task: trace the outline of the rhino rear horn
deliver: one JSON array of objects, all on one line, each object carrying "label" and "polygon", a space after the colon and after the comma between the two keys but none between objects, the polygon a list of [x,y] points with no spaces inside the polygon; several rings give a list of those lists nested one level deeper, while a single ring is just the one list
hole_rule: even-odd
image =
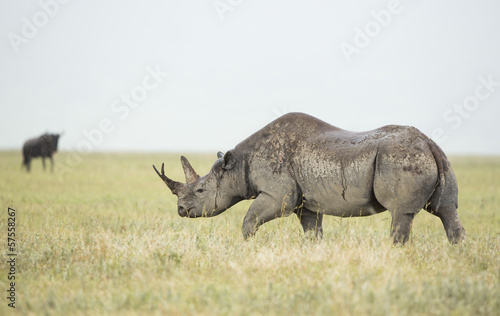
[{"label": "rhino rear horn", "polygon": [[164,172],[164,163],[162,163],[161,171],[161,175],[158,171],[154,165],[153,166],[154,169],[158,175],[165,183],[172,192],[174,194],[178,193],[177,192],[178,187],[182,185],[182,183],[174,181],[167,177]]},{"label": "rhino rear horn", "polygon": [[194,182],[200,177],[195,171],[187,159],[183,156],[181,156],[181,163],[185,174],[186,182],[187,183],[192,183]]}]

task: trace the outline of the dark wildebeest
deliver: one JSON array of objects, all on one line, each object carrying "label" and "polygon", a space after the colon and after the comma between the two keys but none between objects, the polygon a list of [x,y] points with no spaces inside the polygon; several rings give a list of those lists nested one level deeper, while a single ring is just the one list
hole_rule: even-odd
[{"label": "dark wildebeest", "polygon": [[27,171],[30,172],[30,167],[31,159],[37,157],[41,157],[43,165],[45,171],[45,159],[46,157],[50,158],[51,162],[51,169],[53,172],[54,164],[53,157],[53,153],[57,152],[57,148],[60,135],[56,134],[50,134],[46,133],[37,138],[30,139],[25,142],[23,146],[23,157],[24,159],[22,165],[25,166]]},{"label": "dark wildebeest", "polygon": [[254,199],[243,221],[242,231],[245,238],[253,235],[261,224],[279,217],[296,213],[305,232],[311,231],[321,237],[323,214],[345,217],[369,216],[389,210],[392,216],[390,235],[394,242],[404,244],[409,238],[414,217],[422,208],[440,218],[450,243],[457,243],[465,237],[465,231],[458,218],[457,201],[458,190],[455,175],[445,154],[433,141],[414,127],[392,125],[365,132],[352,132],[341,129],[308,115],[300,113],[291,113],[280,117],[252,135],[224,154],[220,153],[208,174],[202,177],[197,174],[185,157],[180,157],[186,179],[186,184],[174,181],[165,175],[163,163],[161,173],[154,169],[173,193],[178,196],[178,215],[185,217],[208,217],[220,214],[241,200]]}]

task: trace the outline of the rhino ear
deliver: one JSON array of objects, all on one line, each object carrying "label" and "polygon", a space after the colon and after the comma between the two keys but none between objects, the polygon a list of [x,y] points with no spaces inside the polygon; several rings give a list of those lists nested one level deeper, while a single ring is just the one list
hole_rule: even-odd
[{"label": "rhino ear", "polygon": [[199,176],[194,170],[187,159],[183,156],[181,156],[181,163],[184,170],[186,181],[186,183],[191,183],[196,181],[199,177]]},{"label": "rhino ear", "polygon": [[224,152],[223,154],[220,150],[217,154],[217,158],[219,159],[224,157]]},{"label": "rhino ear", "polygon": [[236,159],[232,151],[228,151],[223,157],[223,161],[222,168],[225,170],[229,170],[233,169],[236,163]]}]

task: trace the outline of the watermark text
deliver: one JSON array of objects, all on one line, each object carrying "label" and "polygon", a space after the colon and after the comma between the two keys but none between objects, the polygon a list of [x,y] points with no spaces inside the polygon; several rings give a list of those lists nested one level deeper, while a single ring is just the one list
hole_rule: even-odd
[{"label": "watermark text", "polygon": [[8,215],[7,222],[7,272],[8,270],[7,277],[8,280],[7,285],[8,289],[7,292],[7,296],[8,306],[12,308],[16,307],[16,267],[17,252],[16,235],[16,213],[15,209],[8,207],[7,212]]},{"label": "watermark text", "polygon": [[391,23],[394,16],[398,15],[404,10],[399,0],[390,0],[387,5],[387,8],[377,11],[371,11],[370,14],[372,18],[361,28],[357,26],[354,30],[354,35],[351,43],[345,42],[346,41],[340,43],[340,48],[347,62],[351,63],[353,54],[359,55],[361,51],[369,46],[373,39],[380,35],[382,30],[388,27]]},{"label": "watermark text", "polygon": [[51,19],[55,18],[60,11],[62,5],[68,4],[70,0],[41,0],[38,2],[40,9],[36,12],[35,12],[31,18],[24,17],[21,19],[22,23],[20,31],[18,33],[14,32],[9,32],[7,35],[9,41],[15,53],[18,53],[21,45],[25,45],[38,34],[40,29],[46,27]]},{"label": "watermark text", "polygon": [[232,12],[238,7],[242,4],[243,0],[217,0],[213,2],[213,6],[220,20],[225,20],[225,15],[228,13]]},{"label": "watermark text", "polygon": [[500,81],[494,81],[492,73],[486,77],[484,76],[478,76],[478,83],[474,89],[474,93],[465,97],[462,102],[453,105],[444,112],[442,118],[445,123],[449,124],[448,129],[444,126],[440,128],[435,128],[431,133],[431,138],[438,143],[444,143],[448,138],[446,129],[456,130],[462,125],[464,121],[470,118],[472,113],[476,112],[484,101],[491,97],[494,92],[500,87]]},{"label": "watermark text", "polygon": [[141,103],[146,100],[150,92],[158,88],[163,81],[168,77],[168,73],[161,70],[158,64],[155,68],[148,66],[144,69],[146,73],[140,82],[126,93],[122,94],[111,102],[110,107],[111,116],[107,117],[102,117],[95,128],[87,129],[82,129],[82,139],[76,144],[76,148],[66,157],[66,161],[57,164],[56,171],[60,180],[62,180],[62,176],[81,164],[83,160],[82,156],[90,153],[105,140],[105,136],[113,132],[116,127],[116,119],[112,119],[113,115],[118,115],[118,119],[122,121],[129,117],[130,113],[139,107]]}]

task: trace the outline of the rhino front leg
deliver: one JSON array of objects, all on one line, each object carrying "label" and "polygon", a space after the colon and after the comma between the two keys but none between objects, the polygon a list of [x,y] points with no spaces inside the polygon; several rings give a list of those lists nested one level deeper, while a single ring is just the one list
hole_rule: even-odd
[{"label": "rhino front leg", "polygon": [[244,239],[246,239],[254,235],[260,225],[279,217],[282,215],[281,207],[274,198],[267,194],[261,193],[255,200],[251,205],[244,219],[242,227],[242,232]]},{"label": "rhino front leg", "polygon": [[465,230],[460,221],[458,217],[458,213],[455,206],[442,206],[440,209],[438,214],[436,214],[441,220],[445,229],[446,233],[450,243],[456,244],[464,240],[466,234]]},{"label": "rhino front leg", "polygon": [[323,238],[323,232],[322,225],[323,213],[313,212],[305,208],[301,208],[297,213],[297,215],[303,228],[305,234],[308,234],[308,232],[314,232],[314,236],[317,238]]}]

